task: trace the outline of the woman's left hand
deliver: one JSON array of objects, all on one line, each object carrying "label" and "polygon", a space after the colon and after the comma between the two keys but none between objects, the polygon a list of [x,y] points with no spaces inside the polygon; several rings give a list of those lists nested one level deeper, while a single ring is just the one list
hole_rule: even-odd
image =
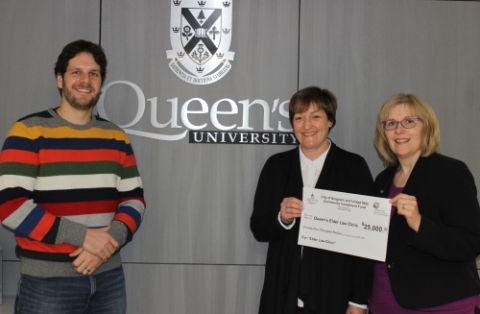
[{"label": "woman's left hand", "polygon": [[365,314],[366,312],[366,310],[364,309],[350,304],[347,309],[346,312],[346,314]]},{"label": "woman's left hand", "polygon": [[421,215],[419,211],[417,201],[415,196],[408,195],[403,193],[401,193],[396,196],[390,200],[391,204],[397,208],[398,214],[404,216],[410,228],[417,232],[418,232],[420,226],[421,220]]}]

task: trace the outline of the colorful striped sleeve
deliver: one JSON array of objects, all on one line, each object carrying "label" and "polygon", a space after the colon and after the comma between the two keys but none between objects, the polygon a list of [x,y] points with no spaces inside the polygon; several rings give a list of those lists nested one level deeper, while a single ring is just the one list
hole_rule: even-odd
[{"label": "colorful striped sleeve", "polygon": [[16,122],[13,126],[8,134],[0,154],[0,220],[4,226],[11,230],[18,236],[25,237],[37,241],[49,243],[54,243],[59,222],[59,218],[37,205],[33,200],[33,193],[39,164],[38,157],[38,149],[39,133],[36,127],[30,128],[21,122]]},{"label": "colorful striped sleeve", "polygon": [[125,135],[125,150],[126,154],[124,159],[119,182],[118,189],[120,196],[120,202],[113,220],[122,222],[127,227],[127,242],[131,240],[134,233],[139,229],[145,209],[145,202],[143,192],[142,181],[138,170],[135,155],[126,134]]}]

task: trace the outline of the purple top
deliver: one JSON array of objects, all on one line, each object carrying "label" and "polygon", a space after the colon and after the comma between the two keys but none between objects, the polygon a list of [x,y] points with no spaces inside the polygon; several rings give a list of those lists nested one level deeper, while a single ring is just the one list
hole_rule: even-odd
[{"label": "purple top", "polygon": [[[371,314],[428,314],[436,313],[453,314],[473,314],[476,303],[480,299],[476,296],[466,298],[443,305],[420,309],[412,310],[403,308],[397,303],[391,287],[386,265],[386,263],[380,262],[376,262],[374,266],[374,271],[372,295],[370,301],[370,308]],[[403,189],[392,185],[389,192],[388,197],[392,198],[403,191]],[[392,214],[396,213],[396,208],[392,206]]]}]

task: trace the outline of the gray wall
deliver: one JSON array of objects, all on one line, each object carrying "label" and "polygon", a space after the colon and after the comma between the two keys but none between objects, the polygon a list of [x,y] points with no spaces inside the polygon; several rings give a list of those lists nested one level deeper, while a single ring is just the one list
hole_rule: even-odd
[{"label": "gray wall", "polygon": [[[476,137],[480,130],[480,3],[470,2],[403,0],[266,0],[233,0],[232,51],[236,52],[231,71],[219,82],[204,86],[191,85],[180,80],[169,69],[165,51],[170,49],[170,1],[146,0],[97,0],[69,1],[2,0],[0,4],[0,89],[2,113],[0,117],[0,137],[2,141],[12,122],[23,115],[56,105],[58,98],[53,75],[54,60],[65,43],[81,37],[103,44],[109,58],[109,71],[106,84],[117,81],[128,81],[139,87],[148,103],[146,112],[132,130],[174,134],[174,128],[155,128],[151,122],[150,106],[156,100],[158,109],[157,121],[165,123],[172,116],[170,99],[177,98],[179,108],[193,98],[200,98],[210,105],[226,97],[239,105],[243,101],[263,100],[272,109],[269,116],[272,126],[286,125],[287,120],[275,111],[275,100],[283,102],[300,87],[314,84],[331,89],[339,98],[338,122],[331,137],[339,146],[362,154],[369,162],[373,175],[382,169],[372,145],[373,129],[376,112],[384,98],[398,91],[414,92],[429,102],[438,114],[442,128],[442,152],[466,161],[480,185],[480,143]],[[255,313],[262,284],[266,245],[254,241],[248,226],[254,190],[260,170],[267,157],[290,146],[262,145],[189,144],[187,137],[173,142],[131,135],[144,182],[148,209],[143,223],[133,242],[122,251],[127,276],[129,313]],[[132,120],[138,110],[138,99],[132,88],[119,84],[105,92],[104,105],[109,119],[123,125]],[[18,267],[11,234],[3,228],[0,232],[0,245],[3,249],[4,294],[15,295]],[[265,112],[255,109],[249,117],[256,131],[262,131]],[[198,124],[208,123],[207,131],[214,129],[206,114],[194,121]],[[232,116],[226,124],[241,123],[241,116]]]}]

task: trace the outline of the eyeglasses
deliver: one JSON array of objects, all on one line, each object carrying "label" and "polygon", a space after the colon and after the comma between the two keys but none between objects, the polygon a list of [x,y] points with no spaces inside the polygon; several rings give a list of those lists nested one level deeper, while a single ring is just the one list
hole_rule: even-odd
[{"label": "eyeglasses", "polygon": [[421,119],[418,117],[409,117],[399,121],[393,119],[382,121],[383,126],[384,130],[388,131],[397,129],[398,125],[400,125],[404,128],[406,129],[410,129],[414,128]]}]

